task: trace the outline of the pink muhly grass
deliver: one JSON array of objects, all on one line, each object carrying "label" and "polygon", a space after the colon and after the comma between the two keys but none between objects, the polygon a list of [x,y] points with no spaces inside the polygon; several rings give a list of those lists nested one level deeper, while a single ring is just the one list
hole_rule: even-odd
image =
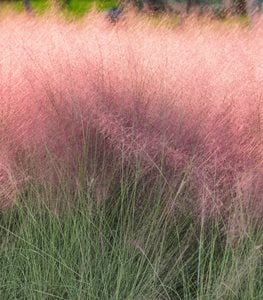
[{"label": "pink muhly grass", "polygon": [[187,26],[172,30],[163,27],[155,28],[135,19],[112,27],[98,15],[91,15],[81,24],[67,24],[55,18],[39,19],[18,17],[2,21],[0,35],[0,111],[0,138],[1,142],[0,155],[1,207],[12,203],[13,192],[22,188],[23,176],[28,176],[26,157],[33,157],[40,177],[47,178],[54,170],[48,159],[47,151],[74,176],[79,158],[82,154],[84,132],[95,130],[111,154],[124,155],[127,163],[135,165],[138,158],[142,161],[146,172],[150,172],[162,164],[168,181],[173,182],[173,178],[181,173],[191,164],[190,186],[192,190],[196,208],[208,211],[229,207],[234,199],[240,199],[263,213],[263,136],[262,125],[263,105],[262,100],[263,84],[263,32],[260,26],[250,29],[235,27],[205,25],[194,27]]}]

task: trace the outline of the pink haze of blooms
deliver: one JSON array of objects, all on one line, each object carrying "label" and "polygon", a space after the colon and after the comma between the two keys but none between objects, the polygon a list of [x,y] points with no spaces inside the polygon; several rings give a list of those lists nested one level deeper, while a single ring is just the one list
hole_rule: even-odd
[{"label": "pink haze of blooms", "polygon": [[90,15],[82,24],[68,24],[54,17],[38,19],[19,16],[2,20],[0,34],[0,178],[0,202],[2,207],[7,206],[14,201],[15,192],[23,187],[30,179],[30,173],[26,168],[25,160],[29,156],[34,157],[40,177],[53,171],[47,151],[56,159],[74,170],[74,163],[82,150],[83,128],[95,128],[111,150],[124,154],[126,159],[131,163],[139,157],[149,168],[163,159],[168,176],[181,172],[191,164],[191,185],[199,198],[205,198],[207,207],[219,207],[231,199],[240,197],[253,203],[254,207],[263,209],[263,48],[263,30],[261,25],[252,29],[247,28],[193,24],[173,30],[162,27],[147,26],[140,21],[132,21],[114,26],[107,24],[103,18],[97,15]]}]

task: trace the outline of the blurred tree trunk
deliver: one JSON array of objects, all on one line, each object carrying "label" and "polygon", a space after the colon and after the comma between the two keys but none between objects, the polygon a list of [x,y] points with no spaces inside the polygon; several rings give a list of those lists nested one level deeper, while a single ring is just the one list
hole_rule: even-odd
[{"label": "blurred tree trunk", "polygon": [[23,0],[24,7],[27,12],[31,12],[32,10],[32,8],[30,0]]},{"label": "blurred tree trunk", "polygon": [[229,14],[233,12],[234,5],[233,1],[234,2],[233,0],[223,0],[222,5],[225,12]]},{"label": "blurred tree trunk", "polygon": [[250,22],[257,21],[258,16],[259,18],[260,8],[260,4],[258,0],[246,0],[246,11]]},{"label": "blurred tree trunk", "polygon": [[200,14],[200,9],[201,1],[199,0],[187,0],[186,8],[186,12],[187,14],[190,13],[191,8],[193,7],[197,8],[195,7],[199,7],[199,12]]},{"label": "blurred tree trunk", "polygon": [[118,1],[120,6],[122,7],[126,7],[130,5],[131,5],[138,8],[140,10],[146,8],[146,6],[149,11],[156,11],[163,12],[169,10],[168,0],[122,0]]},{"label": "blurred tree trunk", "polygon": [[223,0],[223,8],[226,12],[233,13],[243,14],[247,14],[250,20],[252,20],[257,13],[258,13],[260,5],[258,0]]}]

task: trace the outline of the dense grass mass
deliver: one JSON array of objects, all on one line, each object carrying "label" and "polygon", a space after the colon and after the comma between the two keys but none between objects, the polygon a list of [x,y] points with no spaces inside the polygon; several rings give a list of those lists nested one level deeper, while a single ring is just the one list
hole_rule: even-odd
[{"label": "dense grass mass", "polygon": [[[189,213],[172,215],[164,210],[163,195],[164,184],[160,178],[156,179],[155,186],[150,192],[144,194],[138,183],[139,174],[129,174],[129,181],[122,181],[107,200],[98,206],[94,193],[85,186],[78,187],[78,194],[74,196],[75,203],[74,208],[63,209],[59,215],[51,211],[43,205],[37,206],[34,202],[45,195],[47,201],[61,196],[64,201],[72,202],[72,198],[65,189],[55,193],[46,188],[45,190],[34,187],[27,194],[20,198],[20,204],[11,211],[2,215],[0,229],[1,234],[0,263],[1,268],[0,293],[1,299],[133,299],[173,299],[262,299],[263,293],[262,282],[263,278],[262,269],[262,226],[254,226],[254,221],[236,210],[236,232],[230,232],[227,223],[232,220],[223,220],[219,218],[210,220],[203,218],[200,222],[191,217]],[[142,195],[144,203],[138,204],[138,200]],[[247,224],[241,220],[246,218]]]},{"label": "dense grass mass", "polygon": [[0,218],[0,264],[3,271],[0,280],[0,299],[7,299],[263,299],[262,253],[263,245],[262,217],[263,211],[263,120],[262,96],[263,92],[263,32],[260,20],[253,28],[218,24],[201,24],[193,20],[174,29],[149,24],[142,18],[127,15],[114,26],[99,14],[91,13],[81,23],[71,24],[54,16],[34,18],[30,16],[7,17],[1,20],[0,43],[0,201],[2,212]]}]

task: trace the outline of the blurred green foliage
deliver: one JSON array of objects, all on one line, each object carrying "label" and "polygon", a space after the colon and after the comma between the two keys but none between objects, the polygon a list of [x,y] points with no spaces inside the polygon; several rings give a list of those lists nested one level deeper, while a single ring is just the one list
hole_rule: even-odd
[{"label": "blurred green foliage", "polygon": [[[93,7],[95,7],[99,10],[103,10],[108,9],[117,5],[118,0],[58,0],[57,3],[61,8],[63,12],[67,15],[82,16]],[[52,1],[48,0],[30,0],[33,11],[37,14],[40,14],[50,9]],[[0,10],[6,8],[14,9],[16,11],[23,11],[24,7],[23,6],[23,0],[0,0]],[[53,1],[54,4],[57,1]]]}]

